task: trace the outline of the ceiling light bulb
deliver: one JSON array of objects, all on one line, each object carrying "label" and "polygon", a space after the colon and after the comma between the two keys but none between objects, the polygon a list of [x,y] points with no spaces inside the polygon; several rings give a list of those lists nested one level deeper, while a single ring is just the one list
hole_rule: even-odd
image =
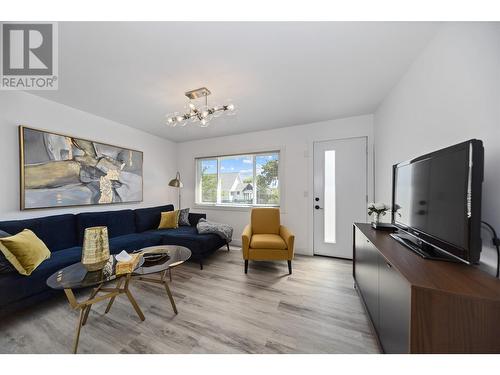
[{"label": "ceiling light bulb", "polygon": [[202,127],[206,127],[208,123],[206,119],[204,117],[200,122],[200,123]]},{"label": "ceiling light bulb", "polygon": [[189,102],[188,105],[191,110],[194,110],[196,108],[194,104],[191,102]]},{"label": "ceiling light bulb", "polygon": [[203,110],[201,113],[201,117],[204,118],[206,118],[208,116],[209,112],[207,110]]},{"label": "ceiling light bulb", "polygon": [[229,111],[233,111],[235,107],[234,104],[229,104],[227,107],[227,108]]},{"label": "ceiling light bulb", "polygon": [[184,119],[184,117],[179,115],[177,116],[176,117],[176,121],[179,122],[183,121]]},{"label": "ceiling light bulb", "polygon": [[171,124],[175,121],[174,120],[172,117],[168,117],[167,119],[167,123],[170,124]]}]

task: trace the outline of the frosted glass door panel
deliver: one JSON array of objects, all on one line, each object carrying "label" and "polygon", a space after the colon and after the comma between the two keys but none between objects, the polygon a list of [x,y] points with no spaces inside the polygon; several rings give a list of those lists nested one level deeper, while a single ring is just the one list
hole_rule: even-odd
[{"label": "frosted glass door panel", "polygon": [[336,243],[336,217],[335,176],[335,150],[327,150],[324,154],[325,165],[324,172],[324,214],[324,243]]}]

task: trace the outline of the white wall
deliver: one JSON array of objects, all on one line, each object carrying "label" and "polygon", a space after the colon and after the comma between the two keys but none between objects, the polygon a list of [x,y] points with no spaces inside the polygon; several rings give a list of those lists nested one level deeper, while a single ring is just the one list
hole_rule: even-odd
[{"label": "white wall", "polygon": [[[35,217],[64,213],[69,213],[86,211],[111,210],[144,207],[176,202],[176,194],[175,190],[167,186],[169,180],[175,176],[176,168],[176,144],[166,140],[118,123],[23,92],[15,91],[0,91],[0,173],[1,177],[0,194],[0,220]],[[144,185],[144,202],[136,204],[126,204],[20,211],[19,204],[20,195],[19,172],[19,154],[18,125],[23,125],[108,143],[144,151],[144,167],[143,171]]]},{"label": "white wall", "polygon": [[[206,212],[210,220],[232,224],[234,228],[234,244],[241,243],[241,234],[245,225],[249,222],[249,209],[238,209],[195,207],[195,157],[280,149],[281,153],[280,168],[283,168],[284,176],[281,186],[285,188],[284,197],[281,208],[283,224],[289,226],[296,236],[296,249],[297,253],[312,255],[312,211],[313,207],[312,186],[312,168],[313,142],[317,141],[362,136],[368,136],[369,152],[369,186],[373,187],[372,154],[372,115],[367,115],[310,124],[209,139],[179,143],[178,165],[184,185],[182,192],[182,206],[191,207],[193,212]],[[369,188],[369,198],[372,199],[373,188]]]},{"label": "white wall", "polygon": [[[374,116],[375,150],[376,201],[390,202],[391,198],[392,164],[472,138],[483,139],[485,150],[485,177],[483,187],[483,202],[482,206],[483,218],[500,230],[500,23],[451,23],[443,26],[436,36],[413,64],[406,74],[381,104]],[[481,259],[487,263],[497,260],[492,251],[485,250]],[[488,232],[483,232],[483,244],[491,242]]]}]

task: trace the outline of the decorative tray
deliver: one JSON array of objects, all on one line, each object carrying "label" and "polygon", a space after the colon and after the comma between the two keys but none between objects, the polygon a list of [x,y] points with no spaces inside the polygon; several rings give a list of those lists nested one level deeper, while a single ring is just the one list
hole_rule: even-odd
[{"label": "decorative tray", "polygon": [[145,253],[144,255],[143,253],[143,258],[146,263],[150,263],[157,262],[164,260],[167,260],[171,257],[166,253]]}]

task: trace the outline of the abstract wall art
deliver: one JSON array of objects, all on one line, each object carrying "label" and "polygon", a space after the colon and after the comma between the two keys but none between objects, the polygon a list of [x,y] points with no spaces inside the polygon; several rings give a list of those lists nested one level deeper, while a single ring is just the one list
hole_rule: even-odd
[{"label": "abstract wall art", "polygon": [[143,153],[139,151],[41,130],[19,126],[21,182],[21,210],[29,209],[72,206],[138,202],[143,200]]}]

